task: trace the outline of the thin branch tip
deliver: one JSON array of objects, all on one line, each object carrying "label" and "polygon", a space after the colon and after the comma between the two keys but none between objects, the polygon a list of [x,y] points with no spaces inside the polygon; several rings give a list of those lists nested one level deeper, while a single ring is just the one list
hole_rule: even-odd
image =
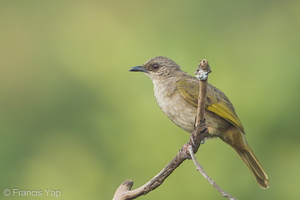
[{"label": "thin branch tip", "polygon": [[197,79],[201,81],[205,81],[208,77],[208,74],[212,72],[208,63],[208,60],[206,59],[202,59],[204,60],[201,60],[199,64],[196,72],[195,73]]}]

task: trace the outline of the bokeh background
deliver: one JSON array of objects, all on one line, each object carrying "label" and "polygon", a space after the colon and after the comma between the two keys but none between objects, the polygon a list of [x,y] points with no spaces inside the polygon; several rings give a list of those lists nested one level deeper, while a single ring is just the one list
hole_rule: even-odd
[{"label": "bokeh background", "polygon": [[[225,190],[239,199],[299,199],[300,160],[299,129],[299,103],[300,1],[240,1],[236,0],[222,1],[178,1],[164,0],[140,1],[136,0],[38,1],[1,0],[0,5],[0,192],[0,199],[61,199],[68,200],[95,199],[111,199],[117,187],[126,179],[133,179],[135,188],[145,183],[166,165],[188,139],[188,134],[178,128],[164,115],[156,104],[151,81],[141,73],[128,73],[131,67],[142,64],[154,56],[163,55],[175,60],[188,74],[193,74],[200,59],[208,58],[213,71],[208,81],[224,91],[233,103],[245,128],[249,142],[270,177],[271,188],[267,190],[260,189],[249,171],[231,148],[219,140],[212,140],[202,145],[197,155],[199,161],[210,176]],[[196,170],[192,162],[186,161],[156,190],[138,199],[224,199]],[[6,189],[43,190],[42,196],[5,196],[2,192]],[[45,188],[62,191],[61,197],[47,196]]]}]

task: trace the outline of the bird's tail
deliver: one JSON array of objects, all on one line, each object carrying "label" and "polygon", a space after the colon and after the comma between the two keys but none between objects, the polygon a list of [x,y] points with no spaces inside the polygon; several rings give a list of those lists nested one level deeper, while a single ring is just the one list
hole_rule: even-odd
[{"label": "bird's tail", "polygon": [[239,155],[244,162],[248,167],[255,177],[257,182],[261,188],[265,189],[270,187],[269,182],[268,176],[267,175],[260,164],[258,160],[249,146],[244,135],[245,134],[235,127],[231,126],[233,127],[230,128],[225,132],[219,136],[221,139],[235,149],[235,150]]},{"label": "bird's tail", "polygon": [[246,149],[241,150],[234,147],[234,148],[237,152],[241,158],[251,171],[254,175],[257,181],[257,182],[261,188],[266,189],[270,187],[269,182],[268,176],[267,175],[258,161],[256,157],[250,147],[248,145],[248,148]]}]

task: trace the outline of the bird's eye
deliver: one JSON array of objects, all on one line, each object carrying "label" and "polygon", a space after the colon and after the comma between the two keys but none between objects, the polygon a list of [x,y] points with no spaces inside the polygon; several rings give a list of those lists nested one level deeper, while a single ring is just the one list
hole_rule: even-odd
[{"label": "bird's eye", "polygon": [[153,69],[158,69],[160,67],[159,64],[154,64],[153,67]]}]

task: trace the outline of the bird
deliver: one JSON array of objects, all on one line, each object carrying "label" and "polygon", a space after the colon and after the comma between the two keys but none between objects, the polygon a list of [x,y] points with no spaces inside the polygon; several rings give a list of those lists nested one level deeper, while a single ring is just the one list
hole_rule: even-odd
[{"label": "bird", "polygon": [[[129,71],[134,72],[143,72],[152,80],[154,87],[154,94],[157,102],[162,111],[166,114],[169,119],[186,132],[191,133],[194,129],[195,117],[197,112],[199,88],[199,81],[194,77],[181,70],[180,66],[172,60],[163,56],[157,56],[149,60],[142,65],[131,68]],[[207,86],[207,93],[205,101],[205,111],[204,115],[208,132],[208,138],[219,138],[233,148],[253,174],[258,184],[261,188],[265,189],[270,187],[269,178],[248,144],[243,126],[232,104],[223,92],[212,85],[208,83]]]}]

